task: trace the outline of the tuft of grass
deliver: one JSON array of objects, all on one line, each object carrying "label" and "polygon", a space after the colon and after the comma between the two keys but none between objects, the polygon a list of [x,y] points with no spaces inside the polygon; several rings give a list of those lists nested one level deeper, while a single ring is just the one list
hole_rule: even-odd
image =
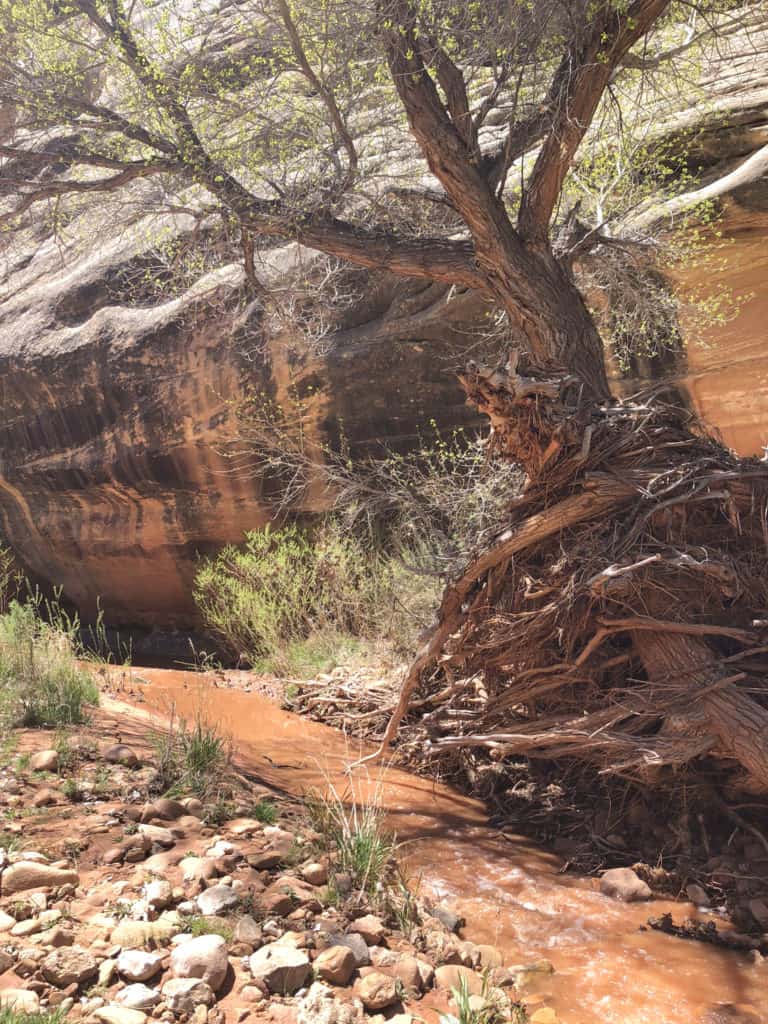
[{"label": "tuft of grass", "polygon": [[204,935],[219,935],[228,942],[232,941],[234,934],[234,930],[227,922],[213,918],[207,918],[203,916],[193,915],[183,921],[184,930],[190,932],[195,938]]},{"label": "tuft of grass", "polygon": [[[509,1005],[504,1007],[502,999],[498,997],[498,989],[495,994],[489,981],[489,975],[484,973],[481,995],[482,1002],[473,1006],[466,978],[462,976],[459,981],[459,986],[450,989],[456,1009],[456,1014],[440,1014],[440,1024],[502,1024],[509,1016]],[[516,1003],[512,1010],[512,1024],[525,1024],[527,1017],[524,1007]]]},{"label": "tuft of grass", "polygon": [[267,798],[262,798],[252,809],[251,816],[258,821],[266,825],[272,825],[278,820],[280,812],[278,806],[271,800]]},{"label": "tuft of grass", "polygon": [[209,720],[199,706],[191,722],[177,717],[172,710],[167,729],[153,738],[158,758],[158,769],[162,789],[171,793],[191,792],[203,799],[215,794],[219,796],[224,788],[231,759],[230,743],[221,731],[219,725]]},{"label": "tuft of grass", "polygon": [[0,724],[5,726],[54,727],[82,724],[87,720],[87,707],[98,703],[98,689],[90,674],[80,668],[77,659],[76,624],[60,615],[49,621],[42,618],[40,601],[31,600],[26,603],[11,602],[6,613],[0,616]]},{"label": "tuft of grass", "polygon": [[353,889],[370,897],[383,898],[394,874],[396,839],[385,827],[380,784],[376,785],[368,797],[361,800],[351,783],[342,793],[330,781],[325,791],[311,791],[304,800],[312,826],[322,837],[336,874],[343,873],[351,876]]},{"label": "tuft of grass", "polygon": [[64,1016],[60,1010],[46,1010],[35,1013],[28,1013],[21,1010],[17,1010],[12,1006],[7,1007],[0,1007],[0,1024],[63,1024]]}]

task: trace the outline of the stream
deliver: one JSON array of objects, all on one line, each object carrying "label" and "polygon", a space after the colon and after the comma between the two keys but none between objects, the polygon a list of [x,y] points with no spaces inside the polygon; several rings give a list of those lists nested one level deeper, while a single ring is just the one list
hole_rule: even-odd
[{"label": "stream", "polygon": [[[488,828],[483,805],[451,788],[395,768],[362,767],[351,781],[358,798],[376,793],[401,844],[406,871],[412,884],[465,916],[464,938],[500,947],[506,964],[529,964],[546,957],[555,967],[555,974],[539,976],[528,991],[541,992],[564,1024],[693,1024],[715,1003],[750,1004],[753,1009],[764,1007],[768,993],[768,969],[732,952],[642,929],[648,917],[671,911],[677,920],[704,915],[689,904],[660,901],[626,905],[599,894],[596,880],[563,874],[560,859],[522,838]],[[261,694],[228,687],[220,676],[159,669],[131,669],[122,674],[116,697],[144,707],[155,720],[173,710],[189,717],[198,709],[218,723],[234,742],[237,765],[271,786],[295,796],[332,782],[340,791],[350,784],[344,769],[367,749],[338,731],[291,714]],[[245,675],[236,673],[231,676],[241,684]]]}]

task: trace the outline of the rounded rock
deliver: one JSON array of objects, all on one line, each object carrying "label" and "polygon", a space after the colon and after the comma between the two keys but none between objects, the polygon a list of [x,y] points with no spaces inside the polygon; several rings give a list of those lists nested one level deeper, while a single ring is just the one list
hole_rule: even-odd
[{"label": "rounded rock", "polygon": [[171,966],[174,976],[178,979],[198,979],[207,983],[214,992],[220,989],[226,977],[229,965],[226,942],[223,937],[216,935],[203,935],[191,939],[176,947],[171,954]]}]

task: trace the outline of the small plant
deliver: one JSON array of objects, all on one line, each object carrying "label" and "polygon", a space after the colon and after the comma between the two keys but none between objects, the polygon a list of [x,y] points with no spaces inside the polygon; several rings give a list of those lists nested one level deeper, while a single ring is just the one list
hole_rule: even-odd
[{"label": "small plant", "polygon": [[[473,1004],[466,978],[461,975],[458,987],[451,989],[453,999],[456,1009],[456,1014],[440,1014],[440,1024],[500,1024],[506,1017],[501,999],[496,998],[489,981],[489,977],[487,973],[483,977],[482,990],[480,994],[480,1002]],[[525,1016],[521,1017],[511,1018],[520,1024],[527,1020]]]},{"label": "small plant", "polygon": [[206,935],[219,935],[228,942],[232,941],[234,934],[233,928],[225,922],[217,919],[194,915],[185,919],[183,923],[184,930],[189,932],[195,937]]},{"label": "small plant", "polygon": [[28,767],[32,756],[30,752],[17,755],[15,762],[15,767],[17,771],[21,772],[25,771]]},{"label": "small plant", "polygon": [[231,757],[230,745],[217,724],[210,721],[199,706],[191,723],[171,713],[167,729],[154,737],[154,744],[158,757],[158,771],[161,787],[164,791],[172,793],[191,792],[201,798],[215,795],[218,802],[223,799],[222,792],[226,786],[226,777]]},{"label": "small plant", "polygon": [[372,795],[363,801],[359,799],[352,786],[342,794],[330,781],[325,792],[313,791],[306,797],[306,806],[313,828],[321,835],[335,872],[351,875],[353,887],[362,895],[383,899],[392,877],[397,840],[385,829],[381,801],[380,785],[375,787]]},{"label": "small plant", "polygon": [[82,801],[84,794],[76,779],[72,778],[66,778],[61,786],[61,790],[66,799],[73,803]]},{"label": "small plant", "polygon": [[58,1010],[49,1010],[32,1013],[19,1009],[18,1011],[13,1004],[0,1007],[0,1024],[63,1024],[64,1014]]},{"label": "small plant", "polygon": [[231,801],[224,799],[219,799],[206,809],[205,816],[206,823],[215,826],[219,826],[232,819],[235,815],[235,806]]},{"label": "small plant", "polygon": [[72,748],[68,734],[64,730],[59,730],[56,735],[53,746],[58,755],[59,763],[59,773],[70,770],[74,767],[77,761],[77,752]]},{"label": "small plant", "polygon": [[280,812],[278,806],[271,800],[267,798],[262,798],[252,809],[251,816],[258,821],[266,825],[271,825],[275,823],[279,817]]},{"label": "small plant", "polygon": [[[12,600],[6,613],[0,617],[0,723],[5,726],[52,727],[80,724],[86,722],[88,706],[98,703],[98,689],[91,676],[79,667],[76,634],[80,624],[66,618],[56,605],[43,603],[39,597],[34,596],[24,604]],[[43,610],[48,618],[43,618]]]}]

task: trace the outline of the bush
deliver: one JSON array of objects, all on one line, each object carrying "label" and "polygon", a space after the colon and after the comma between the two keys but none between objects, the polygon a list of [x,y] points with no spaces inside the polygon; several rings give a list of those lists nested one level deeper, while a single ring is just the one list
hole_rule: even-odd
[{"label": "bush", "polygon": [[63,1024],[64,1016],[59,1010],[52,1010],[42,1011],[35,1013],[29,1013],[21,1010],[17,1010],[12,1006],[0,1007],[0,1024]]},{"label": "bush", "polygon": [[352,537],[346,536],[330,521],[313,533],[294,525],[247,534],[242,549],[230,544],[214,559],[202,565],[195,580],[195,598],[208,628],[224,643],[234,657],[264,671],[301,674],[314,672],[340,657],[355,655],[359,640],[378,633],[377,620],[384,606],[392,607],[393,580],[391,568],[383,557],[367,550]]},{"label": "bush", "polygon": [[0,616],[0,715],[6,726],[51,727],[81,724],[87,720],[87,706],[98,703],[98,689],[89,673],[80,668],[77,661],[76,625],[60,618],[48,623],[41,617],[38,603],[31,601],[24,604],[12,600],[6,613]]}]

